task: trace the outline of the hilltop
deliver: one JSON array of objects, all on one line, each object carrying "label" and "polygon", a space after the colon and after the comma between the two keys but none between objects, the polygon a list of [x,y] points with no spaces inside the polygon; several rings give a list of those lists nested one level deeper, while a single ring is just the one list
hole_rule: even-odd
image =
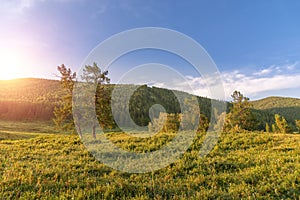
[{"label": "hilltop", "polygon": [[285,117],[285,118],[291,125],[295,125],[294,124],[295,119],[300,119],[300,99],[287,97],[268,97],[260,100],[252,101],[254,109],[260,110],[267,113],[272,114],[270,115],[278,114]]},{"label": "hilltop", "polygon": [[60,86],[59,81],[55,80],[42,79],[32,78],[21,78],[23,79],[5,80],[0,80],[0,101],[28,102],[35,103],[45,102],[52,103],[56,101],[62,93],[61,87]]},{"label": "hilltop", "polygon": [[281,108],[296,107],[300,107],[300,99],[287,97],[281,97],[271,96],[273,97],[269,97],[254,101],[252,101],[254,108],[257,109],[263,110],[275,108]]}]

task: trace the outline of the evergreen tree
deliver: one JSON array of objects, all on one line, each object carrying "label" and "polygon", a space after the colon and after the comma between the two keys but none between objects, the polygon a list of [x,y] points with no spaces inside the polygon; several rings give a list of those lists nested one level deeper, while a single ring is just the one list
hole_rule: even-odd
[{"label": "evergreen tree", "polygon": [[53,120],[56,126],[60,131],[71,132],[75,132],[74,125],[73,115],[72,110],[72,94],[74,85],[76,81],[76,73],[71,71],[71,69],[66,67],[63,63],[62,65],[57,67],[57,71],[58,70],[60,74],[58,77],[60,78],[60,82],[64,92],[64,95],[59,102],[59,103],[54,109],[54,118]]},{"label": "evergreen tree", "polygon": [[290,132],[290,129],[287,123],[287,122],[284,117],[277,114],[275,114],[275,120],[276,126],[279,132],[282,133],[286,133]]},{"label": "evergreen tree", "polygon": [[113,122],[110,106],[110,95],[109,90],[105,90],[108,89],[103,87],[103,84],[110,83],[110,79],[108,77],[108,71],[103,71],[98,67],[97,63],[93,63],[93,65],[86,65],[84,69],[83,68],[83,73],[81,77],[82,80],[86,81],[87,85],[87,91],[90,92],[94,93],[94,99],[92,99],[92,103],[94,103],[94,105],[90,104],[90,109],[88,108],[87,107],[88,112],[90,111],[92,112],[91,108],[93,110],[95,104],[96,110],[97,119],[88,119],[91,121],[92,131],[93,138],[96,139],[96,129],[98,122],[102,128],[112,128],[114,125],[114,120]]},{"label": "evergreen tree", "polygon": [[253,113],[251,109],[252,105],[249,101],[249,98],[243,96],[240,92],[236,91],[231,95],[233,99],[231,103],[232,103],[232,106],[229,113],[227,115],[224,128],[225,131],[230,131],[255,130],[257,127],[258,121]]}]

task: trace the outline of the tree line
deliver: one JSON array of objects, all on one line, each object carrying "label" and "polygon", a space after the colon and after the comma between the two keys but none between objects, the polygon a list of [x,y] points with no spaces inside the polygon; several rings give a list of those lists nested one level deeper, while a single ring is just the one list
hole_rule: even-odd
[{"label": "tree line", "polygon": [[[190,123],[198,123],[199,127],[197,129],[203,131],[207,129],[214,114],[223,117],[226,115],[223,128],[223,132],[237,132],[261,130],[268,132],[273,132],[290,133],[300,128],[300,120],[295,121],[296,126],[290,126],[283,116],[253,109],[253,106],[249,99],[238,91],[233,92],[231,102],[222,102],[227,104],[228,110],[223,114],[211,111],[211,100],[207,98],[199,97],[182,92],[154,87],[151,88],[146,85],[139,86],[133,93],[129,100],[129,104],[124,104],[122,94],[114,95],[115,101],[111,102],[112,93],[116,87],[122,87],[122,91],[129,91],[138,86],[132,85],[118,85],[110,84],[110,80],[108,77],[108,71],[102,71],[95,62],[93,65],[86,65],[81,76],[81,81],[92,84],[95,95],[91,102],[95,104],[97,119],[91,125],[93,136],[96,137],[95,129],[98,124],[105,130],[109,131],[114,130],[119,130],[117,122],[124,125],[129,124],[131,118],[138,126],[148,126],[149,130],[157,131],[158,127],[163,131],[171,131],[178,130],[181,121],[185,115],[181,112],[178,100],[179,95],[197,98],[199,108],[201,112],[197,122],[190,120]],[[57,127],[63,131],[69,131],[74,132],[75,123],[74,118],[80,121],[87,114],[82,110],[76,113],[72,113],[72,98],[74,86],[77,81],[76,73],[72,72],[70,68],[63,65],[57,68],[60,74],[60,81],[64,94],[59,103],[54,110],[54,121]],[[157,112],[153,114],[152,119],[148,112],[154,104],[160,104],[165,110],[164,112]],[[120,112],[113,117],[111,108],[112,104],[114,108]],[[120,111],[129,110],[130,115]],[[79,130],[80,134],[82,134],[78,123]],[[161,124],[163,120],[166,124]],[[173,94],[176,92],[177,96]]]}]

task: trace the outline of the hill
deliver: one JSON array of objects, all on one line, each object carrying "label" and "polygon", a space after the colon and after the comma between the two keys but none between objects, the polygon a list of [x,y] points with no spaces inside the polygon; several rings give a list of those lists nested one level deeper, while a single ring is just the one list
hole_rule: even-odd
[{"label": "hill", "polygon": [[[63,93],[58,80],[53,80],[29,78],[27,79],[20,79],[5,81],[0,81],[0,120],[29,121],[49,121],[53,116],[53,111],[54,107],[62,97]],[[155,104],[160,104],[170,113],[176,113],[180,112],[180,107],[176,97],[171,90],[144,85],[135,91],[130,102],[129,108],[131,116],[138,125],[147,125],[150,120],[149,115],[149,108]],[[279,114],[285,117],[289,124],[293,126],[295,119],[300,119],[300,99],[281,97],[270,97],[252,102],[260,121],[259,129],[264,129],[266,122],[270,123],[274,123],[274,114]],[[200,111],[210,119],[211,113],[211,101],[209,98],[197,97],[200,104]],[[106,85],[106,89],[111,93],[115,86],[112,84],[110,85]],[[123,87],[124,90],[129,89],[133,85],[118,85],[118,87]],[[176,91],[179,96],[183,96],[190,95],[184,92]],[[126,121],[126,117],[120,114],[119,118]],[[120,103],[120,109],[124,109]],[[226,105],[230,108],[230,103]]]},{"label": "hill", "polygon": [[285,117],[285,118],[291,125],[295,125],[294,124],[295,119],[300,119],[300,99],[295,98],[283,97],[268,97],[260,100],[252,101],[254,109],[260,110],[266,113],[270,113],[268,114],[272,116],[275,114],[278,114]]},{"label": "hill", "polygon": [[254,101],[252,101],[254,108],[257,109],[263,110],[275,108],[279,108],[296,107],[300,107],[300,99],[295,98],[283,97],[268,97],[266,98]]},{"label": "hill", "polygon": [[[59,81],[54,80],[38,79],[28,78],[30,79],[20,79],[5,81],[0,81],[0,119],[4,120],[29,121],[41,120],[45,121],[50,120],[53,116],[53,111],[54,107],[59,101],[63,95],[63,90],[61,89]],[[143,125],[147,125],[150,120],[149,115],[149,108],[155,104],[162,104],[168,113],[176,113],[180,112],[180,107],[176,97],[171,90],[143,85],[142,84],[134,93],[130,101],[129,109],[131,116],[137,124]],[[209,98],[198,97],[200,104],[201,112],[210,118],[210,106],[211,102]],[[109,85],[105,85],[105,89],[111,94],[116,85],[111,84]],[[118,85],[118,87],[123,87],[122,91],[128,90],[134,85]],[[179,96],[183,96],[190,95],[184,92],[176,91]],[[124,106],[120,104],[119,107]],[[123,116],[118,116],[123,118]]]},{"label": "hill", "polygon": [[56,101],[62,93],[60,86],[59,81],[55,80],[42,79],[32,78],[22,78],[24,79],[6,80],[0,80],[0,101],[5,101],[24,102],[39,103],[43,102],[52,103]]},{"label": "hill", "polygon": [[58,101],[62,93],[59,82],[54,80],[39,79],[29,78],[24,79],[20,79],[0,81],[0,119],[4,120],[25,121],[39,120],[46,121],[50,120],[53,116],[53,110],[55,105]]}]

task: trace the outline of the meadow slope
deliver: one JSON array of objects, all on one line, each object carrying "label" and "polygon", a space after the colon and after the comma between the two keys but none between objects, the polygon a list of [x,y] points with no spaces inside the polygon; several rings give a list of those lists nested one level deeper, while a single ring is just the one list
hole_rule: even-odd
[{"label": "meadow slope", "polygon": [[[31,133],[19,132],[20,138],[0,140],[0,199],[116,199],[242,199],[298,199],[300,195],[300,146],[300,135],[284,134],[247,133],[241,134],[223,134],[214,150],[207,157],[199,158],[198,153],[203,136],[199,135],[190,148],[178,161],[165,168],[152,173],[138,174],[130,174],[117,171],[106,166],[94,159],[76,135],[52,134],[45,134],[39,133],[29,139],[24,139],[24,135]],[[126,149],[134,140],[136,143],[131,150],[136,151],[140,145],[147,148],[143,140],[124,139],[120,140],[113,134],[107,134],[114,142]],[[163,137],[159,137],[154,140],[156,146],[153,150],[161,147],[164,143],[160,142]]]}]

